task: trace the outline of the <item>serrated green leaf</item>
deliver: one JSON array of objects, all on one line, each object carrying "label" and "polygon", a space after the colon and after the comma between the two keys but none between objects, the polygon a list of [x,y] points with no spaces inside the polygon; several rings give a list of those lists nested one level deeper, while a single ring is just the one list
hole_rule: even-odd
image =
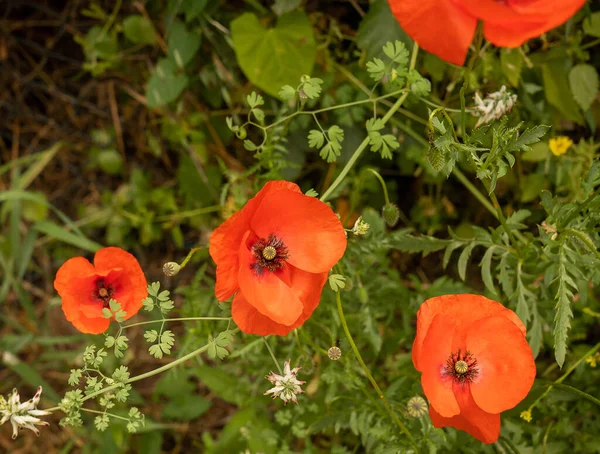
[{"label": "serrated green leaf", "polygon": [[490,292],[494,294],[498,294],[493,282],[493,278],[491,272],[491,264],[494,253],[498,246],[492,246],[487,249],[480,263],[482,279],[486,287]]},{"label": "serrated green leaf", "polygon": [[458,264],[458,270],[461,280],[465,281],[466,277],[466,271],[469,259],[473,249],[478,245],[474,242],[465,247],[465,249],[461,253],[459,257]]},{"label": "serrated green leaf", "polygon": [[113,315],[111,311],[107,308],[103,308],[102,310],[102,314],[104,318],[112,318]]}]

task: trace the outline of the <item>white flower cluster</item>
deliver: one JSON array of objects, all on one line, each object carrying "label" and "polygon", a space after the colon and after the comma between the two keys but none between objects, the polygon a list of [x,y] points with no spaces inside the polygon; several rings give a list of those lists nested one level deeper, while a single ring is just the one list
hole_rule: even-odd
[{"label": "white flower cluster", "polygon": [[479,118],[475,128],[500,118],[510,111],[517,101],[517,95],[511,93],[506,90],[506,86],[503,85],[500,90],[488,94],[483,100],[477,92],[474,98],[475,104],[472,113]]},{"label": "white flower cluster", "polygon": [[20,396],[15,388],[6,401],[1,395],[0,398],[0,426],[10,420],[13,430],[12,439],[16,439],[19,429],[29,429],[39,436],[39,430],[34,426],[48,426],[48,423],[40,420],[39,416],[49,415],[50,413],[36,408],[39,403],[43,387],[39,386],[33,398],[23,403],[20,403]]},{"label": "white flower cluster", "polygon": [[284,375],[278,375],[271,371],[265,378],[272,383],[274,387],[265,392],[264,395],[272,394],[273,399],[281,398],[287,406],[288,401],[292,401],[297,404],[297,395],[304,393],[300,386],[306,382],[297,380],[296,375],[300,368],[300,366],[290,370],[290,360],[287,360],[284,364]]}]

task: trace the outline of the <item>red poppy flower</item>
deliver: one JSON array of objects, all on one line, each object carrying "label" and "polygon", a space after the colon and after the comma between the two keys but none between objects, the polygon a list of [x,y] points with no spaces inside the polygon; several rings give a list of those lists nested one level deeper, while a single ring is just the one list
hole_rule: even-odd
[{"label": "red poppy flower", "polygon": [[59,268],[54,283],[55,288],[62,299],[62,309],[67,319],[80,331],[84,333],[98,334],[107,330],[111,319],[103,318],[102,309],[108,306],[111,299],[116,300],[127,314],[124,318],[128,319],[137,313],[142,305],[142,300],[148,296],[146,279],[139,264],[133,255],[117,247],[107,247],[96,252],[93,265],[86,259],[82,257],[75,257],[68,260]]},{"label": "red poppy flower", "polygon": [[564,23],[582,7],[586,0],[554,0],[551,5],[545,0],[388,0],[392,12],[405,32],[423,48],[444,60],[457,65],[464,64],[468,49],[476,30],[478,19],[484,22],[484,37],[496,46],[513,48],[518,47],[529,39],[536,37]]},{"label": "red poppy flower", "polygon": [[421,381],[423,390],[430,402],[430,416],[434,426],[438,428],[449,426],[465,431],[486,444],[497,441],[500,431],[500,413],[517,405],[528,393],[534,382],[536,370],[532,351],[525,337],[526,329],[515,313],[496,302],[482,296],[464,294],[442,296],[429,299],[422,304],[417,315],[417,333],[413,344],[412,357],[415,368],[422,372]]},{"label": "red poppy flower", "polygon": [[272,334],[283,335],[303,324],[317,306],[330,269],[342,257],[346,247],[346,237],[339,219],[327,205],[315,198],[304,195],[296,184],[284,181],[270,181],[245,206],[217,228],[210,237],[210,254],[217,265],[216,296],[221,302],[227,300],[235,294],[232,304],[232,318],[244,333],[266,335]]}]

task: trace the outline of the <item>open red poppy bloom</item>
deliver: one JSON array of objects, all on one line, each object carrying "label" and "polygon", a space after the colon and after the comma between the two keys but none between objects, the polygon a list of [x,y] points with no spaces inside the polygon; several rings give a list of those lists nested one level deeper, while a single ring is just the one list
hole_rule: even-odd
[{"label": "open red poppy bloom", "polygon": [[526,329],[515,313],[496,302],[479,295],[462,294],[441,296],[429,299],[422,304],[417,315],[417,333],[413,344],[412,357],[415,368],[422,373],[421,382],[424,393],[430,401],[429,413],[434,426],[438,428],[450,426],[467,432],[484,443],[493,443],[498,439],[500,431],[500,413],[512,408],[525,398],[532,386],[536,375],[535,363],[531,349],[525,337]]},{"label": "open red poppy bloom", "polygon": [[475,34],[478,19],[484,22],[484,37],[496,46],[512,48],[518,47],[529,39],[536,37],[564,23],[582,7],[586,0],[554,0],[551,4],[546,0],[388,0],[392,12],[405,32],[424,49],[453,64],[463,65],[471,42]]},{"label": "open red poppy bloom", "polygon": [[111,299],[116,300],[127,314],[124,318],[128,319],[137,313],[142,305],[142,300],[148,296],[146,279],[139,264],[133,255],[117,247],[107,247],[96,252],[93,265],[86,259],[82,257],[75,257],[68,260],[59,268],[54,283],[55,288],[62,299],[62,309],[67,319],[80,331],[84,333],[98,334],[107,330],[111,319],[103,318],[102,309],[108,307]]},{"label": "open red poppy bloom", "polygon": [[217,228],[210,237],[210,254],[217,265],[217,275],[215,294],[219,301],[226,301],[235,294],[232,304],[232,318],[244,333],[266,335],[272,334],[283,335],[303,324],[317,306],[330,269],[343,256],[346,246],[345,232],[339,219],[327,205],[315,198],[304,195],[296,184],[284,181],[270,181],[245,206]]}]

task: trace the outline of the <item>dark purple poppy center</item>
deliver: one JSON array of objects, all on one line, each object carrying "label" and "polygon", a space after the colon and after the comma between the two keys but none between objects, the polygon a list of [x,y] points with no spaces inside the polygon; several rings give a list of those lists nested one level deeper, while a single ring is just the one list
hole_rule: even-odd
[{"label": "dark purple poppy center", "polygon": [[462,384],[471,383],[479,373],[479,370],[477,366],[477,361],[469,351],[463,352],[459,349],[456,353],[452,353],[450,357],[447,360],[444,369],[447,375],[451,376],[455,382]]},{"label": "dark purple poppy center", "polygon": [[251,265],[256,274],[262,274],[265,269],[272,272],[281,269],[285,266],[285,262],[289,256],[288,249],[283,242],[283,241],[273,234],[270,234],[268,239],[260,238],[253,244],[251,249],[255,262]]},{"label": "dark purple poppy center", "polygon": [[103,308],[109,308],[109,302],[114,294],[114,290],[112,285],[105,283],[104,279],[98,279],[95,284],[96,286],[93,292],[94,299],[98,300],[103,302]]}]

